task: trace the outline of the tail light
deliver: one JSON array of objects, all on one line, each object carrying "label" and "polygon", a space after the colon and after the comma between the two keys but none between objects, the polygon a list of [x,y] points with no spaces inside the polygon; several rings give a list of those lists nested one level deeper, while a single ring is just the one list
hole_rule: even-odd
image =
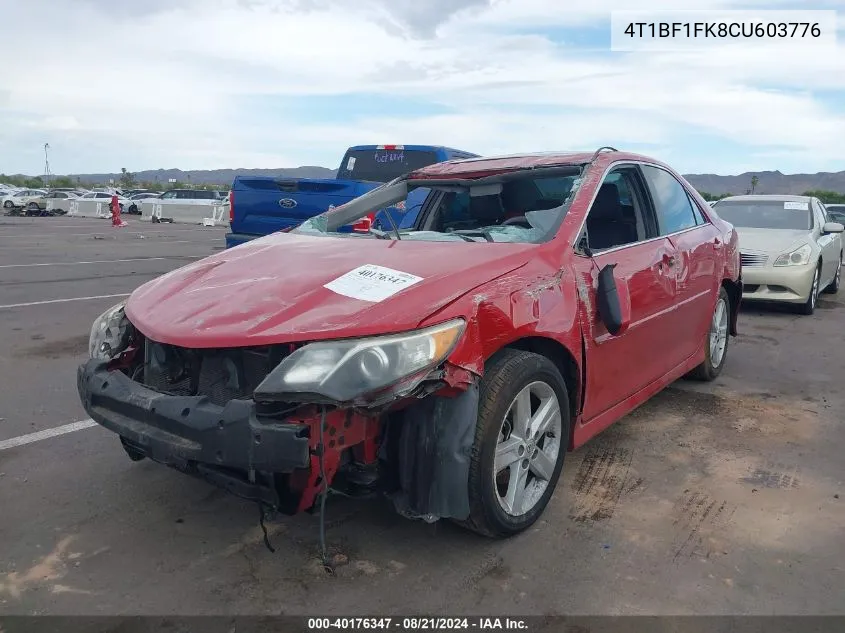
[{"label": "tail light", "polygon": [[234,190],[229,190],[229,221],[231,225],[234,220]]},{"label": "tail light", "polygon": [[370,213],[365,217],[361,219],[352,225],[352,230],[355,232],[360,232],[365,233],[369,232],[375,219],[375,213]]}]

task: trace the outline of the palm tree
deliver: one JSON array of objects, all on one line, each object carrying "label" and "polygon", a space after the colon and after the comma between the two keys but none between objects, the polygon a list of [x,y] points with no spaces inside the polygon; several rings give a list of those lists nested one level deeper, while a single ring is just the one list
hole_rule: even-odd
[{"label": "palm tree", "polygon": [[751,193],[753,194],[759,182],[759,178],[755,175],[751,177]]}]

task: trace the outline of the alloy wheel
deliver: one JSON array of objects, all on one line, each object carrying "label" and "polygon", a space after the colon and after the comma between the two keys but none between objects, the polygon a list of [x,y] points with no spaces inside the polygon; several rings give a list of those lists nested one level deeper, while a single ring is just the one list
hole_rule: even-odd
[{"label": "alloy wheel", "polygon": [[711,323],[710,334],[710,362],[714,368],[719,367],[722,363],[727,345],[728,331],[728,311],[727,304],[724,298],[720,297],[717,301],[713,316]]},{"label": "alloy wheel", "polygon": [[537,381],[526,385],[513,400],[502,422],[498,438],[492,476],[500,506],[510,516],[522,516],[537,505],[552,479],[562,446],[562,421],[559,401],[553,388],[545,382]]}]

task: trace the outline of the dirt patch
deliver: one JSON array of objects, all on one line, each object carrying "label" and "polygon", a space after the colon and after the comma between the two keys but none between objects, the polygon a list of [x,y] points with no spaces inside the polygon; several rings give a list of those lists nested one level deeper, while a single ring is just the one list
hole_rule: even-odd
[{"label": "dirt patch", "polygon": [[738,342],[745,343],[766,343],[774,345],[780,345],[780,340],[771,336],[747,334],[740,334],[738,338]]},{"label": "dirt patch", "polygon": [[56,341],[48,342],[43,344],[26,348],[15,352],[14,356],[18,358],[43,358],[56,359],[68,356],[78,356],[86,354],[88,350],[89,337],[87,334]]},{"label": "dirt patch", "polygon": [[683,425],[696,424],[691,430],[685,431],[681,446],[696,444],[701,434],[712,448],[711,432],[728,431],[772,437],[778,436],[787,441],[804,441],[816,435],[820,420],[819,412],[815,406],[804,400],[767,393],[744,394],[728,391],[710,393],[675,387],[669,387],[659,394],[648,403],[631,414],[629,418],[638,424],[648,424],[650,432],[654,432],[653,424],[657,424],[663,432],[680,431]]},{"label": "dirt patch", "polygon": [[595,446],[586,454],[574,479],[572,487],[574,493],[573,504],[570,518],[578,523],[607,520],[612,517],[621,495],[635,491],[643,485],[643,479],[630,474],[634,451],[626,448],[620,448],[614,445]]},{"label": "dirt patch", "polygon": [[675,530],[675,537],[673,541],[673,562],[691,558],[708,559],[715,554],[722,554],[721,548],[716,547],[721,535],[727,532],[737,507],[725,500],[713,497],[702,491],[685,490],[681,499],[677,502],[673,511],[673,526]]},{"label": "dirt patch", "polygon": [[798,467],[775,462],[768,462],[760,467],[754,468],[749,475],[741,479],[742,483],[750,484],[759,488],[794,489],[799,487]]}]

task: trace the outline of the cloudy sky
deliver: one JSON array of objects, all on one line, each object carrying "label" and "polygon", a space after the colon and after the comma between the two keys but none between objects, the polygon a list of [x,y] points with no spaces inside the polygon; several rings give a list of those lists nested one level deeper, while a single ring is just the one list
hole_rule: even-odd
[{"label": "cloudy sky", "polygon": [[673,52],[611,52],[610,11],[621,9],[655,10],[678,7],[677,0],[595,0],[568,2],[561,0],[25,0],[0,0],[3,39],[0,68],[0,172],[37,174],[43,170],[43,144],[49,141],[52,172],[75,173],[179,167],[189,169],[318,165],[336,167],[346,146],[361,143],[439,143],[484,154],[561,149],[590,149],[607,144],[660,157],[684,172],[740,173],[747,170],[778,169],[786,173],[845,170],[845,0],[794,2],[783,0],[697,0],[690,8],[838,9],[839,44],[824,51],[807,45],[769,51],[754,47]]}]

